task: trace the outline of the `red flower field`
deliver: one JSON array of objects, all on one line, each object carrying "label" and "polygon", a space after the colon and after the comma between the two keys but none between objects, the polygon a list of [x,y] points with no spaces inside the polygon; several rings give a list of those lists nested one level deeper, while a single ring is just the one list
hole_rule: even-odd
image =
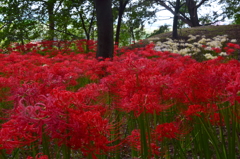
[{"label": "red flower field", "polygon": [[[125,49],[116,49],[114,59],[108,59],[99,62],[95,57],[95,42],[75,41],[74,44],[68,43],[47,42],[36,44],[21,46],[0,52],[0,117],[1,122],[0,133],[0,158],[36,158],[40,159],[75,158],[189,158],[238,158],[240,153],[240,64],[237,60],[221,57],[203,62],[199,62],[188,56],[184,56],[167,52],[154,51],[152,43],[146,47],[129,50]],[[224,49],[230,54],[239,49],[239,45],[229,43]],[[86,43],[90,52],[86,54]],[[222,51],[212,48],[218,53]]]}]

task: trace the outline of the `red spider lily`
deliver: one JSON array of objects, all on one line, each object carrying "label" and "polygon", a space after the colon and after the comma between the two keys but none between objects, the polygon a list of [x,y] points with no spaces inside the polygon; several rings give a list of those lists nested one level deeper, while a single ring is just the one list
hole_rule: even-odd
[{"label": "red spider lily", "polygon": [[210,115],[209,120],[212,125],[224,126],[222,125],[224,125],[224,121],[223,117],[220,117],[221,114],[219,113],[214,113]]},{"label": "red spider lily", "polygon": [[240,81],[238,78],[237,80],[230,83],[229,84],[226,88],[228,96],[227,101],[229,101],[233,106],[237,100],[238,103],[239,101],[240,103],[240,97],[239,93],[240,89]]},{"label": "red spider lily", "polygon": [[170,123],[165,123],[158,125],[157,126],[155,130],[154,131],[154,135],[155,135],[157,140],[160,141],[161,141],[165,138],[173,139],[177,139],[178,138],[180,134],[182,134],[179,127],[179,124],[175,123],[177,122],[172,122]]},{"label": "red spider lily", "polygon": [[205,113],[206,112],[206,108],[204,106],[198,105],[190,105],[187,110],[188,111],[186,111],[183,113],[187,116],[185,117],[200,116],[201,116],[201,113]]},{"label": "red spider lily", "polygon": [[5,149],[7,153],[11,154],[12,152],[15,148],[19,148],[25,145],[27,145],[35,141],[41,137],[37,134],[38,130],[38,125],[36,125],[29,123],[22,123],[18,121],[14,120],[9,120],[9,121],[3,124],[2,123],[2,127],[0,130],[0,149]]},{"label": "red spider lily", "polygon": [[[240,66],[239,62],[235,60],[231,60],[227,62],[219,58],[214,60],[210,60],[203,63],[197,62],[189,57],[183,57],[177,54],[172,54],[168,52],[158,52],[151,49],[153,45],[129,51],[124,50],[124,54],[112,60],[99,62],[92,54],[76,54],[67,49],[68,44],[43,42],[42,46],[50,54],[46,56],[37,55],[33,50],[26,55],[21,55],[21,52],[16,51],[8,55],[0,55],[1,59],[0,68],[0,89],[9,88],[8,93],[1,97],[14,102],[15,109],[9,111],[10,120],[3,124],[0,130],[0,149],[6,149],[9,154],[15,148],[19,148],[37,141],[41,142],[41,138],[42,134],[47,135],[52,143],[64,144],[73,149],[78,149],[86,155],[96,157],[95,155],[111,151],[119,145],[109,147],[113,142],[110,138],[110,132],[112,129],[112,124],[105,116],[107,112],[116,109],[127,113],[132,112],[137,116],[144,112],[151,114],[163,112],[171,107],[176,103],[181,103],[183,112],[179,112],[180,116],[183,114],[189,119],[194,116],[199,116],[202,114],[214,125],[218,125],[225,122],[220,121],[219,106],[210,103],[220,103],[228,101],[232,103],[240,102],[239,93],[239,78]],[[176,122],[159,124],[152,133],[151,141],[156,140],[161,141],[166,138],[177,139],[182,133],[180,129],[180,124]],[[131,135],[126,138],[136,150],[141,150],[140,131],[134,130]],[[76,92],[66,91],[67,86],[73,86],[79,83],[78,79],[83,77],[95,79],[96,83],[89,84],[79,88],[75,88]],[[153,154],[159,154],[159,148],[155,141],[154,143],[148,143]],[[79,45],[78,52],[84,52],[84,46],[90,41],[82,41]],[[226,48],[235,50],[239,46],[230,44]],[[26,49],[35,49],[34,46],[28,45]],[[185,105],[189,105],[187,110],[183,109]],[[185,120],[186,123],[193,121]]]},{"label": "red spider lily", "polygon": [[217,105],[215,104],[210,104],[208,103],[206,107],[207,111],[210,113],[214,113],[218,111],[219,109]]},{"label": "red spider lily", "polygon": [[228,48],[227,47],[226,52],[229,56],[231,54],[236,50],[233,49]]},{"label": "red spider lily", "polygon": [[[140,131],[139,129],[135,129],[131,132],[131,136],[130,134],[126,139],[127,142],[130,146],[138,151],[141,151],[141,138]],[[155,144],[157,143],[152,142],[151,144],[150,142],[151,153],[154,155],[159,155],[160,153],[160,147]],[[147,138],[147,135],[146,136]]]},{"label": "red spider lily", "polygon": [[69,125],[68,132],[67,136],[70,136],[63,140],[72,148],[75,149],[80,149],[85,155],[92,154],[101,154],[101,150],[102,151],[106,152],[111,150],[115,148],[108,145],[112,142],[106,137],[110,135],[110,130],[111,126],[109,125],[108,120],[104,119],[101,117],[99,112],[94,112],[90,111],[82,113],[77,113],[77,111],[73,112],[75,113],[72,112],[69,117]]},{"label": "red spider lily", "polygon": [[221,53],[223,51],[219,48],[212,48],[212,50],[216,53]]},{"label": "red spider lily", "polygon": [[127,142],[134,148],[138,151],[142,150],[141,149],[141,139],[140,130],[138,129],[133,130],[131,133],[132,134],[127,137]]},{"label": "red spider lily", "polygon": [[34,157],[32,157],[28,156],[27,159],[48,159],[48,156],[47,155],[43,155],[43,153],[39,153]]},{"label": "red spider lily", "polygon": [[231,43],[227,43],[227,46],[230,47],[237,49],[240,49],[240,45],[238,44]]},{"label": "red spider lily", "polygon": [[229,63],[218,63],[218,61],[209,61],[209,62],[190,65],[188,68],[183,71],[181,75],[175,77],[175,82],[174,80],[175,85],[173,91],[172,97],[183,103],[194,104],[201,104],[205,103],[206,104],[212,101],[213,103],[217,101],[224,101],[226,98],[225,94],[227,94],[225,90],[230,81],[232,81],[235,77],[236,72],[239,68],[239,64],[230,60]]}]

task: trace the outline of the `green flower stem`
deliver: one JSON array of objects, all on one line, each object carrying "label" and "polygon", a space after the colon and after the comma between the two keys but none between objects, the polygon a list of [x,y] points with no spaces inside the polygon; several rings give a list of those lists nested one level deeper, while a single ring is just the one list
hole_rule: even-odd
[{"label": "green flower stem", "polygon": [[218,140],[216,136],[214,136],[214,134],[208,130],[206,123],[202,121],[204,120],[201,119],[201,117],[197,117],[198,120],[201,124],[203,128],[207,134],[211,141],[216,152],[217,158],[220,159],[224,158],[222,155],[222,154],[219,149],[217,140]]},{"label": "green flower stem", "polygon": [[147,158],[148,156],[148,146],[146,138],[146,126],[144,122],[145,118],[144,120],[144,115],[143,113],[139,116],[138,120],[139,118],[138,122],[139,121],[140,134],[141,138],[141,157],[143,158]]},{"label": "green flower stem", "polygon": [[43,132],[42,139],[43,153],[45,155],[47,155],[49,159],[51,159],[49,148],[50,148],[49,141],[49,137],[44,133]]}]

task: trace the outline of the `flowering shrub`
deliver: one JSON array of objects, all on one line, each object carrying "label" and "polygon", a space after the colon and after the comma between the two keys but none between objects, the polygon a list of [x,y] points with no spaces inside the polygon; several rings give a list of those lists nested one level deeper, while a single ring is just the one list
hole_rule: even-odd
[{"label": "flowering shrub", "polygon": [[[239,131],[240,73],[240,66],[239,61],[228,58],[239,48],[238,44],[229,43],[218,48],[219,43],[212,43],[208,40],[202,40],[201,45],[212,46],[211,50],[213,54],[220,55],[216,58],[202,62],[198,62],[189,56],[167,52],[155,51],[153,43],[145,47],[131,50],[125,50],[121,48],[116,48],[115,53],[119,55],[112,60],[100,61],[96,60],[93,53],[85,54],[86,49],[94,51],[95,42],[88,42],[60,43],[59,47],[47,42],[12,49],[9,53],[0,54],[0,96],[1,123],[0,132],[0,158],[35,158],[73,158],[178,158],[240,158],[238,137]],[[229,56],[221,56],[220,54],[224,49]],[[221,41],[226,42],[223,36]],[[172,47],[178,47],[172,44]]]}]

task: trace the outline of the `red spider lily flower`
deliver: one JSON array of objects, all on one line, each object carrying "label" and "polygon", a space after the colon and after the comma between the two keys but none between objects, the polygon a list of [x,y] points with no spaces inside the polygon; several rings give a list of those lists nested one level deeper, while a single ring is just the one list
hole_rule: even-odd
[{"label": "red spider lily flower", "polygon": [[178,137],[181,133],[181,132],[177,123],[176,122],[172,122],[170,123],[165,123],[158,125],[157,126],[154,132],[154,134],[155,134],[158,141],[162,141],[165,138],[173,139],[177,139]]},{"label": "red spider lily flower", "polygon": [[233,43],[227,43],[227,46],[230,47],[234,47],[236,45]]},{"label": "red spider lily flower", "polygon": [[39,153],[34,157],[28,156],[27,159],[48,159],[48,156],[47,155],[43,155],[43,153]]},{"label": "red spider lily flower", "polygon": [[227,43],[227,46],[230,47],[237,49],[240,49],[240,45],[238,44],[231,43]]},{"label": "red spider lily flower", "polygon": [[185,117],[197,116],[201,116],[201,113],[205,113],[206,111],[205,107],[200,105],[190,105],[187,110],[186,112],[185,110],[184,114],[187,116]]},{"label": "red spider lily flower", "polygon": [[74,149],[80,149],[85,155],[92,154],[101,154],[102,152],[106,152],[111,150],[115,148],[114,146],[109,146],[110,143],[112,143],[108,138],[109,135],[110,137],[110,132],[111,126],[108,122],[108,120],[101,117],[99,112],[93,111],[84,112],[84,113],[76,111],[71,111],[69,115],[67,132],[69,132],[61,137],[64,137],[59,139],[60,142],[62,139],[62,143],[65,143],[70,147]]},{"label": "red spider lily flower", "polygon": [[224,126],[222,125],[224,125],[224,121],[223,117],[220,117],[221,114],[219,113],[214,113],[210,115],[209,120],[212,125]]},{"label": "red spider lily flower", "polygon": [[[137,151],[141,151],[141,139],[140,130],[138,129],[134,129],[131,133],[131,135],[127,136],[126,140],[129,145],[134,149]],[[150,145],[151,150],[150,150],[152,154],[157,155],[161,154],[160,153],[160,147],[156,145],[156,143],[151,142]],[[147,139],[147,134],[146,137]]]},{"label": "red spider lily flower", "polygon": [[240,75],[239,73],[235,76],[235,80],[234,80],[231,82],[226,86],[227,96],[228,96],[226,100],[227,100],[233,105],[234,105],[236,100],[237,101],[240,103],[240,94],[239,96],[240,88]]},{"label": "red spider lily flower", "polygon": [[151,143],[150,145],[151,149],[151,153],[154,155],[160,155],[161,151],[160,153],[160,147],[155,144],[157,143]]},{"label": "red spider lily flower", "polygon": [[226,53],[229,55],[233,53],[235,50],[233,49],[226,49]]},{"label": "red spider lily flower", "polygon": [[142,150],[141,149],[141,141],[140,130],[138,129],[133,130],[131,133],[132,134],[127,137],[127,142],[134,148],[138,151]]},{"label": "red spider lily flower", "polygon": [[236,49],[240,49],[240,45],[238,44],[237,44],[233,47]]},{"label": "red spider lily flower", "polygon": [[35,141],[41,137],[37,134],[38,130],[38,126],[30,123],[25,124],[15,120],[9,120],[9,121],[3,124],[2,123],[2,127],[0,130],[0,149],[5,149],[7,153],[11,154],[12,152],[15,148],[19,148],[23,146],[27,145]]},{"label": "red spider lily flower", "polygon": [[219,109],[217,105],[215,104],[211,104],[209,103],[207,104],[205,110],[206,108],[207,113],[212,114],[210,113],[214,113],[218,111],[219,111]]},{"label": "red spider lily flower", "polygon": [[223,51],[219,48],[212,48],[212,50],[216,53],[221,53]]}]

